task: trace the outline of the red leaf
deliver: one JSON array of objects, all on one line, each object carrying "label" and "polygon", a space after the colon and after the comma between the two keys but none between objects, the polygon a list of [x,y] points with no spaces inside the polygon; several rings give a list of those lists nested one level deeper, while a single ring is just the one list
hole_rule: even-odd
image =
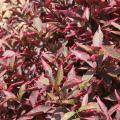
[{"label": "red leaf", "polygon": [[75,79],[69,80],[71,81],[66,81],[63,86],[63,89],[68,89],[78,85],[84,81],[77,79],[73,78]]},{"label": "red leaf", "polygon": [[33,91],[30,96],[29,98],[33,108],[34,107],[35,107],[39,93],[39,91]]},{"label": "red leaf", "polygon": [[108,113],[108,110],[104,103],[101,101],[99,97],[96,97],[99,107],[100,106],[102,112],[104,112],[102,113],[106,115],[107,120],[112,120],[112,119]]},{"label": "red leaf", "polygon": [[109,114],[110,115],[111,115],[116,111],[119,106],[118,104],[116,105],[111,107],[108,112]]},{"label": "red leaf", "polygon": [[46,64],[48,63],[44,61],[46,60],[41,59],[42,64],[46,74],[50,79],[51,80],[53,80],[51,82],[54,80],[51,67],[49,66],[51,65]]},{"label": "red leaf", "polygon": [[115,90],[115,95],[118,102],[119,104],[120,102],[120,97],[116,89]]},{"label": "red leaf", "polygon": [[90,65],[91,67],[95,68],[96,66],[96,64],[91,62],[90,60],[89,62],[90,56],[90,55],[84,52],[79,51],[70,49],[71,52],[79,59],[84,61]]},{"label": "red leaf", "polygon": [[39,114],[43,112],[43,113],[47,113],[51,108],[54,108],[51,106],[40,105],[36,107],[29,111],[26,115],[29,116],[34,116]]},{"label": "red leaf", "polygon": [[48,7],[52,1],[53,0],[45,0],[45,6]]}]

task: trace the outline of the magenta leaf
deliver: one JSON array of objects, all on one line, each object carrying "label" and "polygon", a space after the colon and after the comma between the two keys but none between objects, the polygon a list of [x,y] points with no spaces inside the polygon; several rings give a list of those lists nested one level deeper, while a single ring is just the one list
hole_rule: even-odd
[{"label": "magenta leaf", "polygon": [[108,110],[104,103],[101,101],[99,97],[96,97],[99,107],[100,105],[101,110],[103,113],[103,115],[104,113],[107,119],[108,120],[112,120],[111,116],[108,114]]}]

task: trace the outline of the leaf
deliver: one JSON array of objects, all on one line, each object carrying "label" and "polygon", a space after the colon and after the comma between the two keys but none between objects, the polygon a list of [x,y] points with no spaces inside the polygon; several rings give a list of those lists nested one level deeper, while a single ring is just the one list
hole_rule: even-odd
[{"label": "leaf", "polygon": [[17,119],[18,120],[32,120],[33,118],[33,116],[23,116]]},{"label": "leaf", "polygon": [[45,6],[48,7],[52,1],[53,0],[45,0]]},{"label": "leaf", "polygon": [[63,51],[62,51],[65,58],[68,54],[68,49],[64,44],[63,46]]},{"label": "leaf", "polygon": [[99,97],[96,97],[98,104],[100,107],[104,115],[105,113],[107,120],[112,120],[112,119],[108,113],[108,110],[104,103],[101,101]]},{"label": "leaf", "polygon": [[46,52],[42,52],[42,56],[45,58],[47,58],[45,59],[52,63],[54,60],[54,55],[51,54]]},{"label": "leaf", "polygon": [[51,93],[48,93],[48,95],[51,99],[52,100],[57,101],[58,100],[58,96],[57,98],[54,94]]},{"label": "leaf", "polygon": [[117,104],[113,106],[109,109],[109,112],[108,110],[109,115],[111,115],[116,111],[119,106],[118,104]]},{"label": "leaf", "polygon": [[95,73],[95,71],[91,69],[87,71],[82,77],[83,83],[79,85],[81,86],[79,86],[81,90],[82,90],[89,86],[90,85],[89,82],[93,77]]},{"label": "leaf", "polygon": [[83,98],[81,106],[86,106],[88,102],[88,94],[86,94]]},{"label": "leaf", "polygon": [[69,31],[71,32],[64,37],[69,38],[76,35],[75,31],[71,30]]},{"label": "leaf", "polygon": [[80,43],[77,42],[76,45],[82,49],[84,51],[90,54],[93,54],[94,52],[91,47],[90,49],[90,46],[84,45]]},{"label": "leaf", "polygon": [[71,50],[73,49],[69,50],[78,58],[82,60],[87,61],[90,57],[87,53],[75,50]]},{"label": "leaf", "polygon": [[32,107],[35,107],[39,93],[39,91],[32,91],[31,95],[30,95],[29,99],[32,105]]},{"label": "leaf", "polygon": [[120,31],[109,31],[112,33],[116,35],[120,36]]},{"label": "leaf", "polygon": [[93,68],[97,67],[96,66],[93,62],[89,61],[90,57],[90,55],[84,52],[78,51],[79,50],[74,50],[70,49],[70,50],[74,56],[75,55],[78,59],[82,60],[87,63]]},{"label": "leaf", "polygon": [[35,17],[33,20],[33,25],[38,31],[39,33],[42,29],[42,22],[40,18],[39,17]]},{"label": "leaf", "polygon": [[4,71],[0,72],[0,78],[8,71],[6,70],[2,70]]},{"label": "leaf", "polygon": [[7,10],[4,14],[3,17],[4,18],[10,18],[12,14],[12,11]]},{"label": "leaf", "polygon": [[70,99],[68,100],[64,100],[60,101],[63,103],[61,104],[68,105],[75,105],[76,100],[74,99]]},{"label": "leaf", "polygon": [[48,78],[45,77],[43,73],[39,78],[39,79],[34,82],[36,83],[35,86],[40,89],[41,88],[44,86],[49,86],[50,84]]},{"label": "leaf", "polygon": [[88,21],[90,16],[90,11],[88,7],[85,8],[85,9],[82,17],[87,19]]},{"label": "leaf", "polygon": [[76,79],[75,67],[73,66],[69,72],[67,76],[68,81],[70,81],[74,79],[75,77]]},{"label": "leaf", "polygon": [[54,79],[54,77],[53,76],[51,67],[44,61],[46,60],[41,59],[42,64],[45,71],[47,76],[48,75],[50,78],[51,81],[52,79],[51,83]]},{"label": "leaf", "polygon": [[6,96],[7,101],[8,100],[12,100],[10,99],[15,100],[18,98],[11,92],[10,92],[3,90],[3,92]]},{"label": "leaf", "polygon": [[17,4],[19,2],[16,0],[11,0],[12,4]]},{"label": "leaf", "polygon": [[27,0],[19,0],[22,5],[25,5],[26,1]]},{"label": "leaf", "polygon": [[115,95],[118,102],[119,104],[120,102],[120,96],[115,88]]},{"label": "leaf", "polygon": [[21,99],[26,91],[26,84],[24,84],[20,87],[18,97],[21,101]]},{"label": "leaf", "polygon": [[114,93],[110,93],[112,94],[109,94],[109,96],[104,97],[104,99],[112,102],[116,102],[117,101],[115,96]]},{"label": "leaf", "polygon": [[63,66],[61,65],[58,69],[56,80],[57,81],[55,81],[57,85],[60,85],[62,80],[63,80],[63,73],[64,75],[63,70]]},{"label": "leaf", "polygon": [[82,80],[86,81],[87,82],[92,79],[93,75],[94,77],[95,71],[91,69],[89,70],[82,76]]},{"label": "leaf", "polygon": [[52,108],[54,108],[52,106],[40,105],[36,107],[29,111],[26,115],[27,116],[34,116],[40,114],[41,112],[46,113]]},{"label": "leaf", "polygon": [[63,89],[68,89],[76,86],[82,83],[83,81],[75,78],[69,81],[66,81],[63,86]]},{"label": "leaf", "polygon": [[82,106],[78,109],[77,113],[87,110],[91,110],[99,112],[99,110],[100,112],[99,107],[96,102],[89,102],[91,103],[86,104],[88,105]]},{"label": "leaf", "polygon": [[65,113],[63,117],[62,116],[61,120],[68,120],[76,114],[74,113],[76,112],[73,111]]},{"label": "leaf", "polygon": [[97,31],[95,33],[92,40],[93,42],[93,46],[97,47],[101,47],[103,43],[103,34],[101,30],[101,27],[99,26]]},{"label": "leaf", "polygon": [[113,48],[110,46],[102,46],[102,50],[105,52],[103,53],[109,56],[118,60],[120,60],[120,53],[117,49]]},{"label": "leaf", "polygon": [[16,53],[10,50],[6,50],[2,56],[4,56],[5,59],[7,59],[7,65],[11,67],[13,69],[15,61],[15,57],[16,55],[14,54]]},{"label": "leaf", "polygon": [[114,22],[111,22],[111,25],[119,30],[120,30],[120,25]]}]

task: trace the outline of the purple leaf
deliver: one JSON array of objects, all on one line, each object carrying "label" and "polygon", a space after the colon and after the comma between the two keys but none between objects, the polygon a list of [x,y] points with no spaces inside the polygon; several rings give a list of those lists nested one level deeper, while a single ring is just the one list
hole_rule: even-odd
[{"label": "purple leaf", "polygon": [[35,107],[37,100],[37,99],[39,95],[39,91],[33,91],[30,96],[29,99],[32,105],[32,107]]},{"label": "purple leaf", "polygon": [[82,83],[83,81],[82,80],[73,78],[72,80],[68,81],[65,82],[63,86],[63,89],[69,89]]},{"label": "purple leaf", "polygon": [[53,106],[40,105],[36,107],[29,111],[26,115],[27,116],[34,116],[39,114],[43,112],[43,113],[47,113],[52,107]]},{"label": "purple leaf", "polygon": [[98,105],[100,106],[101,110],[103,113],[103,115],[104,113],[107,119],[108,120],[112,120],[112,119],[108,113],[108,110],[104,103],[101,101],[99,97],[96,97]]}]

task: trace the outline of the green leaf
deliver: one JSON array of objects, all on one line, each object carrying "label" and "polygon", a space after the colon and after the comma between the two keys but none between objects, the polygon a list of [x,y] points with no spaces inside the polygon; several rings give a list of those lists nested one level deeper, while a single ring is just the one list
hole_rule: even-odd
[{"label": "green leaf", "polygon": [[78,112],[81,112],[87,110],[87,107],[85,106],[83,106],[79,108]]},{"label": "green leaf", "polygon": [[65,113],[61,120],[68,120],[76,114],[74,113],[76,112],[73,111]]},{"label": "green leaf", "polygon": [[64,75],[63,70],[63,66],[61,65],[58,69],[56,80],[56,84],[59,85],[60,85],[62,80],[63,80],[63,73]]},{"label": "green leaf", "polygon": [[75,105],[76,100],[74,99],[70,99],[68,100],[64,100],[60,101],[63,103],[61,104],[71,105]]},{"label": "green leaf", "polygon": [[46,86],[50,85],[48,78],[47,78],[43,76],[42,78],[43,78],[41,81],[41,83],[44,85],[48,85]]},{"label": "green leaf", "polygon": [[100,109],[97,103],[95,102],[91,102],[87,104],[88,105],[82,106],[80,107],[77,112],[78,112],[78,113],[83,111],[92,109],[92,110],[96,111],[100,111]]},{"label": "green leaf", "polygon": [[24,84],[20,87],[18,97],[20,100],[26,91],[26,84]]},{"label": "green leaf", "polygon": [[64,56],[66,57],[68,54],[68,48],[65,46],[64,45],[63,52]]},{"label": "green leaf", "polygon": [[33,25],[38,31],[39,33],[41,31],[42,27],[42,22],[40,18],[39,17],[35,17],[33,20]]}]

